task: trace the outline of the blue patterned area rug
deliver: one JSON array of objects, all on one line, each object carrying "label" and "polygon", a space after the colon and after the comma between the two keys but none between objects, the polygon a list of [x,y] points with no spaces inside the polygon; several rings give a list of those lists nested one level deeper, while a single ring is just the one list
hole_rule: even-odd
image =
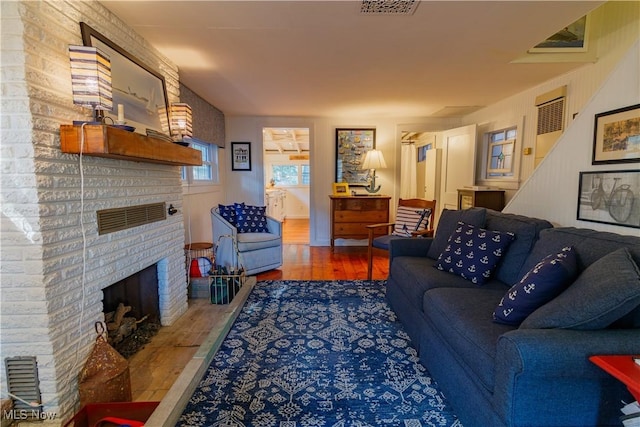
[{"label": "blue patterned area rug", "polygon": [[384,281],[266,281],[257,283],[243,308],[181,416],[178,426],[342,427],[353,426],[400,426],[404,427],[437,426],[462,427],[435,383],[421,364],[404,331],[386,302]]}]

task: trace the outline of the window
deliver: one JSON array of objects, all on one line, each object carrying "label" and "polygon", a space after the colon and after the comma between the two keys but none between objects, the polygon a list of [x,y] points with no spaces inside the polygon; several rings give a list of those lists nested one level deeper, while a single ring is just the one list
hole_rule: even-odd
[{"label": "window", "polygon": [[308,164],[273,164],[272,167],[271,175],[276,185],[285,186],[310,185],[310,173]]},{"label": "window", "polygon": [[189,184],[214,184],[218,183],[218,148],[216,145],[204,142],[191,140],[190,147],[201,152],[203,164],[200,166],[195,166],[183,167],[182,172],[182,179]]},{"label": "window", "polygon": [[517,132],[515,127],[499,131],[492,132],[488,133],[487,168],[486,178],[511,177],[514,175],[514,156]]}]

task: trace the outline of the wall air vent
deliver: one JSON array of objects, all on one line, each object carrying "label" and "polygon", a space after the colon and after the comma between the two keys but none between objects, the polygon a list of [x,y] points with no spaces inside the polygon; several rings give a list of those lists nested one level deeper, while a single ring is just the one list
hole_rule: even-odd
[{"label": "wall air vent", "polygon": [[30,356],[20,356],[18,357],[10,357],[5,359],[6,374],[8,391],[12,396],[14,410],[25,410],[28,415],[36,415],[42,410],[36,357]]},{"label": "wall air vent", "polygon": [[566,86],[562,86],[554,90],[536,97],[535,104],[538,110],[537,131],[536,136],[535,147],[534,166],[537,167],[555,144],[562,134],[564,127],[566,92]]},{"label": "wall air vent", "polygon": [[564,111],[565,97],[561,98],[538,107],[538,114],[537,135],[540,135],[563,130],[564,116]]},{"label": "wall air vent", "polygon": [[166,219],[166,206],[163,201],[162,203],[158,203],[118,208],[97,211],[98,229],[99,235],[106,234]]},{"label": "wall air vent", "polygon": [[412,15],[415,11],[419,3],[419,0],[362,0],[360,13],[365,14],[399,14]]}]

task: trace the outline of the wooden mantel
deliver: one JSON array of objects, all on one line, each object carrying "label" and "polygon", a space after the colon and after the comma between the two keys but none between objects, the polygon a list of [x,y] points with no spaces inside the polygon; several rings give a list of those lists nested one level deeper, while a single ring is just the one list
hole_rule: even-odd
[{"label": "wooden mantel", "polygon": [[65,153],[80,154],[81,143],[83,155],[161,164],[183,166],[202,166],[202,157],[200,151],[173,143],[106,125],[84,125],[84,144],[82,140],[82,127],[77,125],[61,125],[60,129],[61,145],[61,151]]}]

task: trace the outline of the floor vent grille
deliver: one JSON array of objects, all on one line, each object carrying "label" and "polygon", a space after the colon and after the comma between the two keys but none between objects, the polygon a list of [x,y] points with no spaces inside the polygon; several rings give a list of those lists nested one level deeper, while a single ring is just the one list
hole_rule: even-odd
[{"label": "floor vent grille", "polygon": [[98,231],[100,235],[131,228],[150,223],[160,221],[166,219],[166,211],[165,202],[158,203],[118,208],[97,211]]},{"label": "floor vent grille", "polygon": [[15,410],[26,410],[30,414],[34,414],[42,411],[36,356],[20,356],[16,357],[5,358],[5,364],[8,390],[11,394]]}]

